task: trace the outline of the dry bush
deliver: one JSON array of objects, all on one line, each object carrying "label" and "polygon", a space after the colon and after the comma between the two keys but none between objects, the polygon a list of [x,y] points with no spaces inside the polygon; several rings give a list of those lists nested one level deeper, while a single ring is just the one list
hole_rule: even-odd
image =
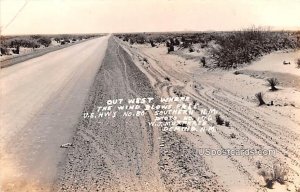
[{"label": "dry bush", "polygon": [[232,139],[236,138],[236,134],[232,133],[231,132],[230,136]]},{"label": "dry bush", "polygon": [[229,121],[225,121],[225,126],[228,127],[230,126],[230,122]]},{"label": "dry bush", "polygon": [[219,125],[223,125],[224,123],[224,121],[222,117],[218,114],[216,114],[215,118],[216,116],[216,123]]},{"label": "dry bush", "polygon": [[217,67],[228,68],[233,68],[241,64],[248,63],[264,54],[279,50],[290,48],[297,48],[297,43],[288,33],[284,32],[274,32],[260,28],[253,27],[253,28],[248,29],[240,31],[224,33],[216,37],[216,42],[220,47],[212,51],[213,57],[216,63]]},{"label": "dry bush", "polygon": [[174,45],[172,44],[170,44],[168,48],[168,53],[175,51],[174,50]]},{"label": "dry bush", "polygon": [[149,63],[147,58],[145,56],[143,59],[144,62]]},{"label": "dry bush", "polygon": [[194,50],[190,45],[189,50],[189,52],[194,52]]},{"label": "dry bush", "polygon": [[264,100],[263,99],[263,93],[261,92],[257,93],[256,92],[255,96],[259,102],[259,106],[264,105],[266,104]]},{"label": "dry bush", "polygon": [[1,56],[2,55],[9,55],[9,50],[5,47],[0,47]]},{"label": "dry bush", "polygon": [[153,40],[150,40],[150,43],[152,47],[155,47],[156,46]]},{"label": "dry bush", "polygon": [[206,65],[206,57],[202,57],[201,60],[200,60],[204,68]]},{"label": "dry bush", "polygon": [[278,164],[273,164],[270,168],[270,170],[262,170],[259,172],[259,176],[260,175],[263,177],[267,187],[271,189],[275,183],[276,182],[281,183],[279,184],[284,184],[287,178],[286,178],[288,173],[288,169],[285,165],[281,163],[276,163]]},{"label": "dry bush", "polygon": [[39,43],[41,43],[39,44],[46,46],[44,47],[48,47],[51,43],[51,39],[48,37],[42,37],[36,41]]},{"label": "dry bush", "polygon": [[270,78],[268,79],[267,80],[267,81],[269,85],[271,88],[270,90],[272,91],[276,91],[277,90],[276,86],[280,83],[279,82],[276,78]]}]

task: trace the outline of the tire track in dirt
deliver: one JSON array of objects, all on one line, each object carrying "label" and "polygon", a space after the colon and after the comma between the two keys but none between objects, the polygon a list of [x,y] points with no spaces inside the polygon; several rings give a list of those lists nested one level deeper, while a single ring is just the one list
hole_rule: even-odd
[{"label": "tire track in dirt", "polygon": [[[248,146],[263,149],[266,147],[276,149],[278,152],[277,157],[264,157],[265,162],[278,161],[284,161],[291,162],[293,166],[289,168],[292,174],[299,175],[298,171],[299,165],[299,157],[296,142],[299,135],[288,129],[285,132],[285,127],[268,121],[261,121],[268,112],[255,110],[248,106],[245,106],[237,101],[230,98],[225,99],[220,92],[216,92],[217,88],[210,87],[210,85],[203,85],[202,92],[192,93],[185,89],[187,84],[186,79],[192,80],[191,76],[184,74],[184,71],[181,73],[176,70],[168,76],[175,79],[171,82],[160,80],[155,87],[159,91],[157,91],[169,96],[174,94],[175,90],[182,90],[183,94],[189,96],[198,101],[208,108],[211,107],[215,108],[228,118],[229,118],[232,123],[231,127],[233,131],[237,132],[241,137],[247,139],[242,143]],[[251,182],[259,188],[257,178],[258,169],[256,168],[257,158],[249,157],[247,156],[240,159],[231,158],[236,167],[248,177]],[[131,50],[135,54],[142,58],[145,57],[150,61],[152,67],[145,67],[148,73],[158,79],[164,79],[163,71],[165,70],[159,65],[164,65],[164,63],[159,62],[153,57],[135,50]],[[211,135],[211,140],[222,148],[228,146],[242,148],[241,144],[235,141],[226,141],[228,138],[227,133],[220,130],[216,133],[217,138]],[[249,162],[250,168],[244,169],[240,169],[245,163],[244,159]],[[201,137],[192,133],[185,133],[183,137],[190,138],[190,135],[194,135],[194,137]],[[261,117],[258,119],[250,118],[244,114],[246,111],[248,116],[255,115]],[[223,138],[222,143],[217,139],[220,139]],[[184,79],[180,78],[185,75]],[[178,83],[179,80],[183,83]],[[223,90],[222,93],[226,93]]]}]

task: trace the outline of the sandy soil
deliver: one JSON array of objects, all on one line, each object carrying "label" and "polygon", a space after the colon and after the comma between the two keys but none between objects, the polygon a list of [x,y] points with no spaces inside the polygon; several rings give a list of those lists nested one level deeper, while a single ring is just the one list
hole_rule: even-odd
[{"label": "sandy soil", "polygon": [[[191,143],[181,136],[175,133],[161,133],[159,129],[151,127],[147,124],[154,117],[151,111],[144,117],[125,117],[107,118],[99,120],[90,120],[82,118],[78,126],[77,133],[73,141],[74,147],[70,149],[66,162],[66,166],[57,182],[58,186],[54,191],[200,191],[226,191],[218,182],[215,175],[206,164],[201,156],[196,151]],[[144,74],[139,69],[132,60],[131,56],[112,38],[109,42],[108,49],[100,70],[99,70],[87,103],[84,111],[94,111],[96,107],[105,103],[107,99],[115,98],[156,97],[152,86],[153,81]]]},{"label": "sandy soil", "polygon": [[97,70],[100,65],[106,49],[107,41],[108,37],[103,37],[88,41],[29,60],[0,70],[1,93],[0,98],[1,103],[0,112],[1,116],[0,127],[0,191],[9,191],[13,192],[20,191],[49,191],[51,185],[57,174],[57,170],[65,156],[65,150],[59,146],[70,141],[75,131],[75,126],[84,106],[84,102]]},{"label": "sandy soil", "polygon": [[[296,191],[300,186],[300,158],[299,154],[300,150],[300,121],[299,117],[300,93],[298,88],[299,82],[299,69],[296,69],[294,64],[283,66],[282,61],[292,61],[299,56],[299,52],[276,53],[266,56],[252,65],[244,69],[257,73],[263,71],[270,72],[257,75],[241,74],[235,76],[234,71],[210,70],[201,67],[200,62],[192,57],[185,57],[174,54],[167,54],[166,47],[151,47],[147,45],[130,45],[120,42],[130,53],[137,66],[147,75],[156,91],[159,95],[170,96],[175,95],[179,92],[183,95],[189,96],[204,107],[217,109],[225,120],[230,121],[230,127],[217,125],[217,131],[211,134],[196,132],[175,132],[183,141],[192,145],[193,150],[198,151],[202,148],[231,148],[239,149],[243,148],[268,149],[278,150],[275,156],[202,156],[198,159],[198,164],[204,162],[215,175],[216,181],[226,189],[230,191]],[[257,172],[278,163],[283,163],[288,170],[288,178],[285,184],[276,183],[272,189],[266,188],[263,178]],[[282,79],[283,83],[279,86],[279,90],[275,92],[270,92],[265,79],[278,73],[278,79],[281,83],[281,77],[289,75],[287,79]],[[274,106],[258,106],[254,96],[259,91],[263,92],[267,103],[274,102]],[[164,183],[172,183],[175,179],[169,178]],[[265,61],[276,61],[274,66]],[[178,173],[179,171],[173,169],[169,172]],[[232,139],[231,134],[236,136]],[[199,113],[192,116],[197,117]]]}]

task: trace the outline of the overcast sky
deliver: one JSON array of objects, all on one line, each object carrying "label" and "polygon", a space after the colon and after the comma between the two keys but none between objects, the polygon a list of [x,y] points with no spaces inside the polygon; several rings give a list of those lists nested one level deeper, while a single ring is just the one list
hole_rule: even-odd
[{"label": "overcast sky", "polygon": [[160,31],[195,31],[218,30],[235,30],[252,26],[268,26],[274,29],[300,29],[300,0],[26,0],[0,0],[1,3],[0,18],[2,34],[41,34],[64,33],[90,33],[113,32],[137,32]]}]

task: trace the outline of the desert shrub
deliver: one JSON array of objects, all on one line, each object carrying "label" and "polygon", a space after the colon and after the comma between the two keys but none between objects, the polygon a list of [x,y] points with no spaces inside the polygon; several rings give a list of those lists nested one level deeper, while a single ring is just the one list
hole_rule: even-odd
[{"label": "desert shrub", "polygon": [[9,47],[14,48],[20,47],[31,48],[37,48],[41,46],[36,42],[37,41],[26,39],[14,39],[16,40],[12,40],[10,43]]},{"label": "desert shrub", "polygon": [[225,121],[225,126],[228,127],[230,126],[230,122],[229,121]]},{"label": "desert shrub", "polygon": [[137,34],[135,37],[135,42],[139,44],[144,44],[146,42],[146,38],[145,35],[141,34]]},{"label": "desert shrub", "polygon": [[267,80],[267,81],[269,85],[271,88],[270,90],[272,91],[276,91],[278,89],[276,87],[279,83],[277,79],[275,78],[270,78],[268,79]]},{"label": "desert shrub", "polygon": [[147,58],[143,58],[143,61],[147,63],[148,63],[148,59]]},{"label": "desert shrub", "polygon": [[155,47],[155,44],[153,40],[150,40],[150,43],[152,47]]},{"label": "desert shrub", "polygon": [[194,50],[190,45],[189,50],[189,52],[194,52]]},{"label": "desert shrub", "polygon": [[204,57],[202,57],[201,60],[200,60],[204,68],[206,65],[206,58]]},{"label": "desert shrub", "polygon": [[266,104],[264,100],[263,99],[263,93],[261,92],[257,93],[256,92],[255,96],[257,99],[259,103],[259,106],[264,105]]},{"label": "desert shrub", "polygon": [[296,62],[297,68],[300,68],[300,58],[299,59],[298,58]]},{"label": "desert shrub", "polygon": [[20,47],[19,46],[14,49],[12,49],[12,52],[15,54],[19,54],[20,52]]},{"label": "desert shrub", "polygon": [[190,43],[189,41],[184,41],[181,46],[184,48],[189,48],[191,44]]},{"label": "desert shrub", "polygon": [[179,46],[180,45],[180,41],[176,38],[175,37],[174,45]]},{"label": "desert shrub", "polygon": [[169,38],[171,39],[169,40],[171,45],[174,45],[175,43],[173,38]]},{"label": "desert shrub", "polygon": [[244,63],[248,63],[254,59],[259,57],[266,53],[269,53],[273,51],[290,48],[296,48],[297,45],[294,39],[290,37],[289,33],[283,32],[273,32],[259,28],[253,28],[245,30],[220,34],[216,38],[216,43],[221,46],[212,50],[212,54],[216,64],[218,67],[227,68],[231,68]]},{"label": "desert shrub", "polygon": [[234,75],[238,75],[242,73],[239,71],[234,71],[233,75],[234,73]]},{"label": "desert shrub", "polygon": [[129,41],[129,42],[132,46],[134,44],[134,40],[130,38]]},{"label": "desert shrub", "polygon": [[216,117],[216,123],[219,125],[223,125],[224,123],[224,121],[222,117],[218,114],[214,117]]},{"label": "desert shrub", "polygon": [[48,47],[51,43],[51,39],[48,37],[42,37],[36,41],[39,43],[41,43],[39,44],[46,46],[44,47]]},{"label": "desert shrub", "polygon": [[170,47],[171,43],[168,41],[166,41],[166,47]]},{"label": "desert shrub", "polygon": [[285,183],[288,172],[288,169],[284,164],[280,163],[276,163],[278,164],[273,164],[270,169],[271,170],[262,170],[259,172],[259,176],[260,175],[263,177],[266,184],[266,187],[271,188],[269,189],[273,188],[274,183],[277,182],[281,184],[283,184]]},{"label": "desert shrub", "polygon": [[262,167],[262,165],[261,161],[257,161],[256,163],[256,167],[259,169],[263,168]]},{"label": "desert shrub", "polygon": [[30,37],[33,39],[39,39],[43,36],[39,35],[31,35]]},{"label": "desert shrub", "polygon": [[9,50],[5,47],[0,47],[1,55],[8,55],[9,54]]},{"label": "desert shrub", "polygon": [[59,43],[61,39],[57,37],[55,37],[54,40],[58,43]]},{"label": "desert shrub", "polygon": [[175,45],[171,44],[170,45],[168,48],[168,53],[172,52],[173,50],[174,52],[174,46]]},{"label": "desert shrub", "polygon": [[168,77],[163,78],[168,81],[170,81],[170,78]]},{"label": "desert shrub", "polygon": [[232,133],[230,134],[230,138],[234,139],[235,137],[236,139],[236,134]]}]

